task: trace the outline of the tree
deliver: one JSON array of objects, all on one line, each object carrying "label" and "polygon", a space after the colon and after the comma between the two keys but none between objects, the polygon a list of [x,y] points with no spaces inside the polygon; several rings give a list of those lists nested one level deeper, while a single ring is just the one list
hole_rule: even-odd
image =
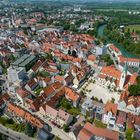
[{"label": "tree", "polygon": [[136,80],[138,85],[139,83],[140,85],[140,76],[137,76]]},{"label": "tree", "polygon": [[98,101],[101,103],[103,103],[103,100],[101,99]]},{"label": "tree", "polygon": [[111,59],[109,54],[106,54],[102,56],[101,59],[105,61],[104,62],[108,63],[107,64],[107,66],[109,66],[113,64],[114,64],[113,60]]},{"label": "tree", "polygon": [[98,40],[96,40],[94,41],[96,45],[100,45],[100,41]]},{"label": "tree", "polygon": [[68,49],[68,54],[71,55],[71,51],[69,50]]},{"label": "tree", "polygon": [[63,129],[65,132],[69,132],[69,126],[65,124],[63,125]]},{"label": "tree", "polygon": [[135,140],[137,139],[133,137],[134,131],[133,129],[128,129],[127,128],[126,133],[127,140]]},{"label": "tree", "polygon": [[71,109],[71,105],[69,101],[67,99],[63,98],[60,103],[60,106],[66,109],[67,110]]},{"label": "tree", "polygon": [[64,24],[63,26],[64,30],[69,30],[70,28],[70,24]]},{"label": "tree", "polygon": [[139,84],[137,85],[133,85],[129,86],[128,91],[129,89],[130,94],[128,95],[132,96],[136,96],[140,95],[140,85]]},{"label": "tree", "polygon": [[113,99],[112,97],[111,102],[114,103],[115,101],[114,97]]},{"label": "tree", "polygon": [[61,137],[60,139],[57,135],[54,140],[61,140]]},{"label": "tree", "polygon": [[25,129],[25,134],[31,137],[33,136],[36,131],[36,128],[34,127],[29,123],[27,123]]}]

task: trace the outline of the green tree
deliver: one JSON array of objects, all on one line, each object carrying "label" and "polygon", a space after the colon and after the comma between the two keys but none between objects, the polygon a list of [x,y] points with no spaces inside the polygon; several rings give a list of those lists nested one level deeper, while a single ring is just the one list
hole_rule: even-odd
[{"label": "green tree", "polygon": [[65,132],[69,132],[69,126],[65,124],[63,125],[63,129]]},{"label": "green tree", "polygon": [[126,133],[127,140],[137,140],[137,139],[133,137],[134,131],[133,129],[128,129],[127,128]]},{"label": "green tree", "polygon": [[34,127],[29,123],[27,123],[25,129],[25,134],[31,137],[33,136],[36,131],[36,128]]},{"label": "green tree", "polygon": [[138,85],[139,83],[140,85],[140,76],[137,76],[136,80]]},{"label": "green tree", "polygon": [[133,85],[129,86],[128,91],[129,89],[130,94],[128,95],[132,96],[136,96],[140,95],[140,85],[139,84],[137,85]]}]

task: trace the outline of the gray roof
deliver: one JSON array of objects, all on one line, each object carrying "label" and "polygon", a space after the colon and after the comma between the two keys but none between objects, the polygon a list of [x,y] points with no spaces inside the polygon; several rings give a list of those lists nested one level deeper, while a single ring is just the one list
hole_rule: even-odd
[{"label": "gray roof", "polygon": [[52,140],[54,136],[54,135],[44,129],[40,129],[38,133],[38,136],[39,140]]},{"label": "gray roof", "polygon": [[11,64],[14,65],[18,65],[26,60],[30,55],[28,54],[24,54],[23,56],[18,59],[13,63]]},{"label": "gray roof", "polygon": [[33,55],[28,54],[24,54],[23,56],[18,59],[13,63],[12,64],[12,65],[24,67],[25,66],[33,60],[35,59],[35,56]]}]

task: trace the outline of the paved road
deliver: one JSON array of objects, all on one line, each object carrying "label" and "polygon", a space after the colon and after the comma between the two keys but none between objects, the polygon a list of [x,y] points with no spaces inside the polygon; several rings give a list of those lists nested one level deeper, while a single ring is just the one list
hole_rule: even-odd
[{"label": "paved road", "polygon": [[[23,133],[16,132],[11,129],[7,128],[4,126],[0,124],[0,133],[1,133],[7,136],[13,140],[19,140],[17,139],[24,140],[38,140],[35,138],[31,138],[26,135]],[[20,138],[19,139],[19,137],[20,137]]]}]

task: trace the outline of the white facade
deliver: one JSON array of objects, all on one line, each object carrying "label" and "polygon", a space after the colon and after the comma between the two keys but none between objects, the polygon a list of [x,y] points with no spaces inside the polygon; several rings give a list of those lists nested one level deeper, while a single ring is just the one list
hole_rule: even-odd
[{"label": "white facade", "polygon": [[120,81],[119,84],[119,88],[122,90],[123,89],[126,78],[126,74],[124,70],[121,75]]},{"label": "white facade", "polygon": [[26,72],[25,69],[20,67],[21,68],[15,68],[9,67],[11,68],[8,68],[7,72],[8,70],[8,81],[12,83],[17,82],[18,81],[19,83],[22,79],[23,81],[26,76]]}]

